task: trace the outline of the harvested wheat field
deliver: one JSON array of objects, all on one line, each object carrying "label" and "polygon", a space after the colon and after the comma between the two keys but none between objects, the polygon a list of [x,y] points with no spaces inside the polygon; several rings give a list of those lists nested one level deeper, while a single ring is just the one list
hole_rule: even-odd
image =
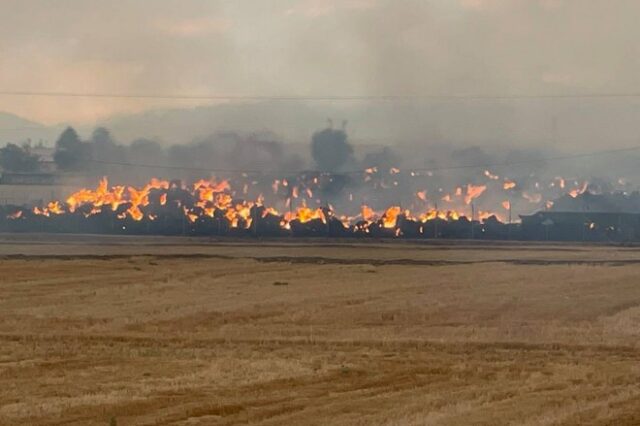
[{"label": "harvested wheat field", "polygon": [[498,425],[640,424],[640,249],[629,247],[457,243],[433,244],[315,241],[210,241],[206,239],[12,236],[0,238],[0,425],[279,425],[283,424]]}]

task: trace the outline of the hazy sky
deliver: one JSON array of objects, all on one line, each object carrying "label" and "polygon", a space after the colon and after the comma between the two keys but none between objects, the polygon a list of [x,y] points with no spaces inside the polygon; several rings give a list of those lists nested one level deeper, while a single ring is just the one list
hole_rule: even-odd
[{"label": "hazy sky", "polygon": [[[418,94],[532,94],[612,92],[640,92],[640,0],[218,0],[0,0],[0,90],[148,94],[307,95]],[[195,105],[193,101],[179,101],[39,98],[0,96],[0,110],[48,123],[67,121],[89,123],[112,115],[165,106]]]}]

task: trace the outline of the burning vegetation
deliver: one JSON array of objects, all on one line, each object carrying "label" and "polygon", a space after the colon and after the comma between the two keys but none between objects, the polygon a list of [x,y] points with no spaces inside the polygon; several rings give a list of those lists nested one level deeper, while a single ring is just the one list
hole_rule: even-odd
[{"label": "burning vegetation", "polygon": [[[0,231],[111,233],[123,234],[296,236],[442,238],[533,239],[639,239],[640,223],[608,217],[585,217],[584,213],[612,213],[611,207],[622,203],[626,214],[640,214],[640,205],[626,180],[620,179],[615,183],[549,175],[531,167],[495,170],[476,166],[470,161],[490,162],[490,158],[477,147],[452,152],[454,177],[436,163],[432,168],[404,169],[402,158],[389,148],[366,153],[362,161],[358,160],[343,125],[341,129],[326,128],[313,134],[310,149],[313,171],[290,171],[300,168],[303,161],[269,135],[243,137],[235,134],[217,135],[186,146],[172,146],[167,149],[152,141],[135,141],[130,145],[117,144],[105,129],[96,129],[90,141],[82,141],[72,128],[65,130],[58,141],[55,158],[58,169],[90,176],[103,172],[116,178],[102,177],[95,188],[83,188],[61,199],[47,201],[28,206],[3,206],[0,211]],[[229,169],[215,177],[199,179],[208,167]],[[152,173],[166,174],[171,169],[169,178],[147,177]],[[575,232],[566,234],[567,221],[574,223]],[[570,213],[569,217],[548,215],[557,212]],[[562,232],[553,230],[557,223],[564,223]],[[270,164],[275,170],[265,170],[264,164]]]},{"label": "burning vegetation", "polygon": [[[355,176],[324,172],[310,172],[287,178],[276,178],[269,181],[245,174],[235,179],[201,179],[189,184],[179,180],[150,179],[144,186],[111,185],[105,176],[94,189],[84,188],[70,195],[64,200],[56,200],[40,206],[11,208],[4,214],[3,229],[14,231],[76,232],[185,235],[326,236],[339,237],[348,236],[452,238],[488,238],[499,239],[520,237],[521,225],[511,220],[512,202],[529,203],[534,209],[549,200],[543,200],[541,184],[534,185],[541,192],[519,191],[517,182],[488,171],[482,173],[483,182],[457,186],[447,191],[442,188],[416,190],[411,199],[397,204],[381,205],[395,193],[404,191],[402,187],[433,177],[414,171],[404,172],[394,167],[384,172],[372,167]],[[560,188],[571,201],[587,192],[587,183],[574,181],[570,183],[556,178],[544,185],[547,190]],[[340,192],[335,189],[336,181],[340,181]],[[328,199],[338,203],[338,209]]]}]

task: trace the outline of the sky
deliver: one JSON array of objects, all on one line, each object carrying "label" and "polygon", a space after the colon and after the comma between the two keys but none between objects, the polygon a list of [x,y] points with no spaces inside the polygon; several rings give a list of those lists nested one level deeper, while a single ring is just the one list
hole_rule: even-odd
[{"label": "sky", "polygon": [[[0,91],[257,96],[448,95],[476,95],[606,93],[640,93],[640,27],[636,24],[640,13],[638,0],[179,0],[1,0],[0,5]],[[93,123],[109,117],[166,107],[189,107],[209,101],[180,100],[28,97],[0,95],[0,110],[47,124],[66,122]]]}]

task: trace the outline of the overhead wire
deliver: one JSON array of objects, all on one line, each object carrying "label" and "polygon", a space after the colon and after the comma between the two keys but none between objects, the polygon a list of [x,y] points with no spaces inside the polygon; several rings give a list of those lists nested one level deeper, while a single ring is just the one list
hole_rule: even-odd
[{"label": "overhead wire", "polygon": [[410,100],[490,100],[513,99],[553,99],[576,98],[633,98],[640,97],[640,93],[633,92],[625,93],[621,92],[537,94],[520,94],[516,93],[508,94],[392,94],[370,95],[239,95],[213,94],[147,93],[88,92],[82,92],[10,90],[0,90],[0,96],[45,97],[92,98],[182,100],[219,100],[242,101],[387,101]]}]

